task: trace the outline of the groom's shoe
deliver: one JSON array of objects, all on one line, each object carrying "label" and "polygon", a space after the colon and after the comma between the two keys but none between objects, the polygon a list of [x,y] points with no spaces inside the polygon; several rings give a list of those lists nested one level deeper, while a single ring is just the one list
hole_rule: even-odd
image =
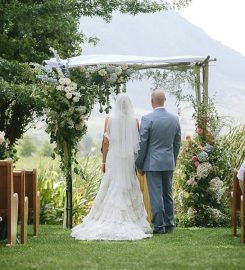
[{"label": "groom's shoe", "polygon": [[165,234],[166,233],[165,229],[161,229],[163,230],[153,230],[153,234]]},{"label": "groom's shoe", "polygon": [[153,234],[165,234],[167,232],[163,231],[153,231]]},{"label": "groom's shoe", "polygon": [[174,226],[166,226],[165,229],[165,233],[173,233],[174,229]]}]

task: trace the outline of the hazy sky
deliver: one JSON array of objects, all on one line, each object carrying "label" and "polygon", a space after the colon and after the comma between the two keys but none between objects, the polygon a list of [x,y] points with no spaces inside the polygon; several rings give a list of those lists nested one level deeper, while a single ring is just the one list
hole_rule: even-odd
[{"label": "hazy sky", "polygon": [[201,28],[213,38],[241,53],[245,56],[245,0],[192,0],[192,3],[187,7],[178,12],[191,22]]}]

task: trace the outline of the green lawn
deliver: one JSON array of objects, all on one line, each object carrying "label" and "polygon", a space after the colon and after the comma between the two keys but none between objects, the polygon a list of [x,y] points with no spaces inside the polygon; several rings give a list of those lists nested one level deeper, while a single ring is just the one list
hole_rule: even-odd
[{"label": "green lawn", "polygon": [[139,270],[150,269],[171,269],[175,270],[182,269],[209,269],[232,270],[245,269],[245,246],[240,243],[240,238],[233,238],[230,234],[230,229],[218,228],[207,229],[205,228],[191,228],[189,229],[177,228],[173,234],[161,235],[154,235],[154,238],[137,241],[95,241],[91,242],[81,241],[77,241],[69,237],[69,230],[65,230],[58,226],[41,225],[40,228],[40,235],[37,239],[30,236],[28,244],[24,246],[20,245],[10,248],[0,245],[0,270],[11,269],[68,269],[87,269],[125,269]]}]

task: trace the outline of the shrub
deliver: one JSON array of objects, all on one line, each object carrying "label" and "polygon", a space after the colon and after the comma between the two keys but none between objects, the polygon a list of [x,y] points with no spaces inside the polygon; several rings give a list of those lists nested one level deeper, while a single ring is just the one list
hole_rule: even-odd
[{"label": "shrub", "polygon": [[[41,194],[41,223],[50,224],[62,224],[63,220],[63,216],[65,199],[65,180],[63,177],[57,162],[54,165],[50,164],[45,167],[40,167],[38,170],[38,187]],[[87,215],[93,203],[93,201],[97,193],[100,181],[102,176],[101,169],[101,158],[88,156],[83,158],[79,161],[80,167],[78,174],[74,174],[73,179],[73,223],[76,224],[80,222],[83,217]]]}]

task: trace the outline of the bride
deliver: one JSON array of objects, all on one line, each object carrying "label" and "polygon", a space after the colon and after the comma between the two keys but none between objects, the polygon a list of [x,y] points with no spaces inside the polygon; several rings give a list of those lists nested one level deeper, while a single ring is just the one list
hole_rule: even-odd
[{"label": "bride", "polygon": [[138,122],[134,115],[132,104],[127,94],[121,92],[117,97],[114,109],[111,117],[106,119],[105,124],[103,146],[102,150],[103,154],[103,169],[104,175],[96,198],[89,214],[84,218],[83,222],[72,229],[71,236],[78,240],[136,240],[151,237],[151,227],[147,220],[147,215],[145,210],[142,196],[137,178],[135,172],[135,161],[139,147]]}]

